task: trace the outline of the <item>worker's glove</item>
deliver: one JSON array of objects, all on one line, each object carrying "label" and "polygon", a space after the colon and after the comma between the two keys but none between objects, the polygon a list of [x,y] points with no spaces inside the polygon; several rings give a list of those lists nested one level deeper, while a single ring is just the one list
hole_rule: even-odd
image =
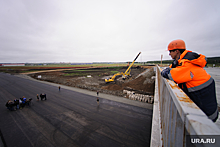
[{"label": "worker's glove", "polygon": [[165,78],[169,79],[168,75],[170,72],[170,68],[168,68],[164,69],[161,73],[161,77],[162,76]]}]

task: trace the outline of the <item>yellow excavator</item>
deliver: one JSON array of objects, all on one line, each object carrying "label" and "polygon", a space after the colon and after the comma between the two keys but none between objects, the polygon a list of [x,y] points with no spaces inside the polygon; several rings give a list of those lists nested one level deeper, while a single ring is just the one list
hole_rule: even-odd
[{"label": "yellow excavator", "polygon": [[126,73],[120,72],[115,74],[110,78],[105,79],[106,84],[107,83],[112,82],[114,82],[116,77],[121,76],[122,76],[123,79],[125,79],[129,76],[132,76],[130,74],[131,68],[138,57],[141,53],[140,51],[139,53],[133,61],[125,72]]}]

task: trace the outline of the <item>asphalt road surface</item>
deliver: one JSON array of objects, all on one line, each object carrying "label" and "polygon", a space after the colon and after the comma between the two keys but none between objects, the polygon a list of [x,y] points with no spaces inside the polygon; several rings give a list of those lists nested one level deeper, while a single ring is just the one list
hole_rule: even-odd
[{"label": "asphalt road surface", "polygon": [[[72,90],[61,88],[60,92],[56,86],[22,78],[4,73],[0,73],[0,135],[2,139],[2,143],[6,143],[7,147],[67,147],[71,146],[88,147],[143,147],[150,146],[151,125],[152,117],[152,108],[149,109],[107,99],[100,97],[100,101],[99,106],[96,102],[96,93],[92,96],[85,93],[80,93]],[[8,100],[13,100],[24,96],[27,98],[32,98],[33,105],[16,111],[10,111],[6,109],[5,104]],[[47,101],[36,101],[36,95],[41,93],[47,93]]]}]

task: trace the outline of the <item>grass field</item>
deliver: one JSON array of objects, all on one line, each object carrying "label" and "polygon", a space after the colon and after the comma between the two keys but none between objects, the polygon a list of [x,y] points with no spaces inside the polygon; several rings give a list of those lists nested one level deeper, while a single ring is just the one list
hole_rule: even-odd
[{"label": "grass field", "polygon": [[[38,71],[47,70],[64,69],[71,69],[72,67],[73,71],[75,69],[81,69],[82,72],[83,68],[101,68],[105,67],[112,68],[121,68],[128,65],[126,64],[128,63],[121,63],[123,64],[116,63],[118,64],[114,63],[116,64],[82,64],[78,65],[56,64],[43,65],[27,66],[1,66],[0,68],[0,72],[13,73],[24,73]],[[141,65],[136,63],[133,65]]]},{"label": "grass field", "polygon": [[[77,68],[83,70],[83,68],[100,68],[104,67],[113,68],[119,68],[126,67],[127,65],[127,63],[116,63],[108,64],[101,63],[99,64],[80,64],[76,65],[64,64],[48,64],[42,65],[44,64],[38,65],[32,65],[30,64],[26,66],[0,66],[0,72],[13,73],[25,73],[38,71],[47,70],[64,69],[68,69],[73,68],[73,70],[76,70]],[[134,65],[139,66],[144,64],[137,63],[134,63]],[[213,67],[213,64],[208,64],[205,66],[209,67]],[[165,63],[166,64],[162,64],[161,66],[169,66],[169,64]],[[215,67],[220,67],[220,64],[216,63],[218,64],[215,64]],[[118,72],[119,71],[112,71],[112,74],[114,74]],[[158,63],[157,62],[153,63],[153,61],[151,64],[158,64]],[[160,64],[159,62],[159,66]]]}]

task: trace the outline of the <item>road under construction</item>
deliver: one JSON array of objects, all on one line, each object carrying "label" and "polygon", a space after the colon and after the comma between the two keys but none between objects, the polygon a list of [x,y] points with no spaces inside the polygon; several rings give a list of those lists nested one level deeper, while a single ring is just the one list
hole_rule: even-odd
[{"label": "road under construction", "polygon": [[[90,114],[89,111],[92,111],[93,114],[93,110],[93,108],[88,111],[85,111],[82,113],[77,112],[74,116],[71,114],[67,113],[62,113],[59,115],[58,115],[55,113],[61,110],[65,112],[66,111],[70,109],[66,107],[64,108],[66,109],[61,108],[59,105],[55,106],[56,105],[49,106],[49,104],[42,102],[39,106],[36,104],[32,107],[30,108],[24,109],[24,112],[19,110],[19,111],[15,112],[19,114],[19,118],[14,118],[17,114],[16,115],[12,114],[9,114],[8,111],[5,111],[5,108],[3,107],[1,107],[1,118],[5,117],[5,120],[1,119],[1,127],[0,129],[5,128],[1,131],[5,139],[7,137],[6,142],[11,142],[9,141],[10,140],[15,136],[17,136],[21,134],[18,134],[20,133],[24,134],[20,136],[27,137],[26,139],[28,141],[26,142],[25,143],[38,146],[38,145],[35,141],[34,136],[30,137],[28,137],[29,133],[25,132],[28,131],[30,131],[30,128],[34,128],[34,126],[26,124],[27,125],[27,129],[26,127],[22,128],[22,123],[25,123],[25,121],[29,122],[34,123],[35,127],[37,126],[41,128],[43,128],[43,125],[38,126],[37,124],[41,124],[37,122],[34,121],[38,119],[40,120],[43,119],[46,119],[46,122],[42,123],[44,124],[47,122],[51,122],[54,120],[56,120],[54,124],[50,124],[49,127],[47,124],[46,126],[50,128],[49,132],[53,131],[52,132],[52,136],[54,136],[55,137],[51,139],[51,138],[48,140],[52,141],[52,146],[58,143],[58,144],[63,143],[64,140],[68,138],[67,136],[67,138],[63,136],[63,137],[64,138],[57,142],[56,140],[56,136],[61,132],[59,131],[63,131],[66,132],[62,135],[67,135],[68,133],[63,130],[66,126],[68,123],[64,121],[73,121],[73,120],[77,122],[79,121],[83,121],[80,119],[86,119],[78,116],[80,115],[78,114],[85,116],[86,114]],[[149,120],[153,119],[152,122],[154,126],[153,127],[152,131],[157,131],[157,133],[160,132],[159,130],[155,129],[155,124],[153,120],[155,119],[154,115],[152,119],[152,110],[154,108],[155,108],[155,104],[158,103],[158,100],[154,101],[154,106],[151,104],[143,102],[132,100],[129,99],[124,97],[118,97],[111,94],[112,95],[107,95],[101,92],[99,96],[102,97],[103,106],[106,104],[106,105],[110,105],[104,110],[108,110],[109,111],[115,109],[119,109],[114,106],[116,106],[126,108],[130,107],[132,109],[136,111],[134,112],[128,111],[129,113],[134,114],[133,116],[138,115],[134,113],[137,111],[135,110],[143,112],[143,115],[141,114],[144,119],[145,120],[141,120],[149,122],[146,127],[152,124],[150,122]],[[9,98],[15,98],[19,96],[23,96],[21,95],[21,91],[27,96],[31,96],[33,92],[34,93],[40,93],[37,91],[43,91],[43,90],[48,88],[58,92],[58,85],[61,85],[59,84],[50,83],[48,84],[52,86],[51,88],[50,86],[46,88],[45,89],[44,84],[49,83],[41,80],[40,79],[40,87],[35,87],[32,85],[36,85],[31,82],[31,84],[27,84],[23,82],[17,82],[12,78],[13,76],[8,79],[4,78],[10,75],[6,74],[1,79],[1,86],[3,89],[1,92],[1,104],[4,105],[5,100]],[[188,127],[190,128],[185,128],[186,126],[182,125],[184,126],[183,132],[188,131],[190,131],[187,133],[193,133],[192,129],[193,130],[194,130],[201,135],[201,133],[205,134],[206,133],[211,133],[216,135],[216,132],[219,136],[218,132],[219,128],[219,120],[215,123],[213,123],[208,120],[207,120],[205,116],[204,117],[199,117],[197,120],[193,120],[193,122],[195,122],[198,124],[200,124],[200,128],[199,125],[194,126],[194,124],[189,120],[197,117],[188,118],[183,114],[180,113],[179,115],[183,117],[177,120],[184,119],[182,120],[186,119],[185,121],[188,123]],[[91,104],[91,106],[95,106],[96,104],[95,100],[97,96],[96,97],[96,92],[92,91],[83,90],[82,88],[79,89],[74,87],[68,86],[63,86],[65,85],[61,86],[61,92],[62,90],[66,92],[67,92],[69,96],[75,95],[74,97],[76,96],[76,100],[75,97],[73,103],[80,97],[80,101],[76,103],[78,104],[76,105],[83,104],[84,101],[88,101],[87,105],[88,103],[90,106],[90,100],[87,100],[87,98],[83,98],[83,97],[87,97],[85,95],[92,95],[94,99],[94,100]],[[219,99],[219,79],[220,81],[219,74],[218,74],[220,70],[219,68],[208,68],[210,69],[206,69],[213,77],[215,79],[216,83],[217,96]],[[51,94],[53,98],[53,101],[51,102],[58,104],[57,102],[62,98],[62,101],[69,101],[65,98],[68,98],[68,96],[64,96],[58,97],[60,96],[56,95],[60,93],[49,92],[49,94]],[[150,141],[149,142],[149,137],[148,140],[147,138],[148,142],[144,142],[136,146],[150,146],[150,142],[153,142],[154,139],[157,139],[160,135],[156,135],[157,137],[155,138],[155,135],[156,134],[150,135],[150,136],[146,134],[144,135],[150,137]],[[115,144],[112,142],[120,142],[118,146],[122,145],[126,145],[128,146],[136,144],[134,141],[127,143],[125,141],[120,141],[120,139],[124,140],[122,138],[118,139],[117,139],[110,143]],[[172,97],[174,96],[174,104],[176,105],[177,111],[176,110],[177,113],[187,111],[188,111],[189,108],[181,106],[182,105],[179,106],[175,104],[175,98],[174,94],[173,96],[171,93]],[[161,144],[165,143],[165,146],[167,142],[169,145],[169,138],[170,137],[173,138],[172,135],[178,135],[182,136],[180,132],[178,133],[180,134],[167,134],[169,137],[167,139],[166,137],[162,139],[164,142],[159,139],[159,144]],[[17,128],[19,128],[20,132],[15,134],[14,132],[12,136],[11,133],[7,131],[7,128],[10,128],[10,126],[17,126]],[[109,126],[109,122],[107,122],[107,127],[106,129],[105,127],[104,132],[107,131],[108,133],[108,129],[107,128],[111,129],[113,129],[112,136],[115,133],[118,135],[119,132],[115,132],[115,130],[113,130],[118,128],[116,127],[115,129],[114,127],[112,128],[110,124]],[[80,96],[79,94],[73,94],[69,93],[70,88],[75,90],[78,92],[84,93],[85,94],[84,96]],[[96,109],[94,112],[95,113],[100,112],[103,107],[102,108],[101,105],[98,107],[96,107]],[[81,141],[85,142],[85,140],[89,138],[87,138],[83,140],[83,136],[81,136],[78,138],[81,142],[77,145],[83,145],[81,144],[82,142]],[[176,93],[176,89],[174,85],[173,84],[171,91],[167,90],[172,93],[173,89],[175,94]],[[35,135],[39,134],[41,131],[42,135],[46,135],[47,133],[46,134],[40,129],[40,132],[34,133],[32,134]],[[44,139],[42,140],[41,137],[37,139],[42,141],[41,143],[43,144],[47,144],[48,142],[47,143]],[[46,107],[55,112],[53,113],[52,113],[49,111],[42,111],[47,109],[43,108]],[[14,120],[12,121],[17,123],[15,124],[8,124],[6,123],[10,120]],[[176,143],[180,143],[180,142],[184,143],[184,139],[178,139]],[[133,119],[132,122],[140,121],[139,123],[142,121],[137,119],[139,118],[138,117],[134,117],[138,120]],[[149,130],[151,133],[151,127],[150,128],[148,127],[148,129],[144,130],[144,131],[149,133]],[[93,134],[93,133],[86,131],[85,132],[88,136],[89,135]],[[23,76],[28,79],[30,78],[31,80],[29,81],[31,81],[35,80],[27,76]],[[166,82],[163,84],[167,85],[172,84],[168,82],[167,84]],[[34,110],[34,114],[31,109],[35,109],[34,107],[36,107],[36,111]],[[105,143],[101,143],[100,142],[101,146],[105,146]],[[18,89],[20,89],[21,87],[21,89],[25,88],[27,89],[23,91]],[[197,112],[197,108],[195,111],[196,113],[200,113],[202,114],[200,116],[203,114],[201,112]],[[212,128],[208,130],[206,129],[204,129],[208,126],[210,128]],[[54,108],[52,107],[57,107],[59,110],[52,109]],[[94,133],[98,130],[93,130],[93,129],[89,131],[93,131]],[[182,101],[186,104],[183,105],[188,105],[186,101]],[[31,116],[37,115],[38,118],[33,117]],[[162,128],[162,132],[167,132],[163,129],[165,128]],[[22,83],[24,83],[21,85],[17,85],[15,84]],[[17,86],[12,87],[9,85],[14,85],[14,84]],[[83,125],[81,126],[84,128],[89,129]],[[98,120],[99,123],[103,121],[104,120]],[[192,111],[190,107],[191,112],[188,113],[190,114],[195,110]],[[24,120],[26,119],[26,117],[31,117],[27,119],[29,120]],[[204,124],[204,122],[209,122],[208,124]],[[119,128],[123,127],[122,128],[125,126],[118,126]],[[19,120],[22,118],[24,119],[23,121]],[[169,115],[166,115],[167,118],[169,118]],[[155,89],[156,87],[155,91],[158,90],[156,86]],[[173,105],[169,108],[175,107]],[[160,86],[163,83],[159,83]],[[30,88],[32,88],[33,89],[29,91]],[[119,111],[123,111],[124,113],[124,109]],[[130,134],[128,133],[124,133],[128,135]],[[13,139],[13,141],[16,141],[16,139]],[[117,118],[120,117],[122,116],[117,116]],[[52,128],[51,128],[51,126],[50,125],[54,126]],[[13,89],[8,89],[6,88],[11,88]],[[130,130],[128,130],[132,132],[129,133],[132,133],[133,132]],[[69,110],[72,111],[76,111],[74,110]],[[61,122],[65,122],[66,123],[61,123]],[[20,139],[20,137],[16,138],[19,139]],[[117,146],[117,143],[114,145]],[[73,107],[77,107],[77,108],[79,107],[75,106]],[[116,122],[120,122],[119,120]],[[80,137],[82,137],[81,140],[80,139]],[[63,104],[66,105],[67,103]],[[178,110],[179,108],[181,111]],[[126,113],[123,114],[127,115]],[[94,121],[89,120],[92,122]],[[165,136],[161,136],[162,138],[163,137]],[[10,139],[8,141],[7,140],[7,139]],[[95,144],[98,146],[100,145]],[[9,81],[9,83],[6,82]],[[191,102],[190,105],[192,105]],[[153,113],[155,113],[155,109],[154,112]],[[5,112],[6,112],[8,113],[6,114]],[[124,117],[125,116],[121,117],[124,118]],[[169,122],[168,119],[167,122]],[[104,127],[106,125],[105,123]],[[77,142],[76,140],[75,144]],[[39,80],[37,80],[38,81],[39,83]],[[109,101],[104,101],[107,100]],[[13,130],[15,129],[14,127]],[[72,141],[68,142],[69,143]],[[6,96],[7,94],[7,98]],[[76,119],[77,117],[77,121]],[[52,129],[53,128],[54,127],[54,129]],[[153,146],[152,144],[151,145],[152,146]]]}]

